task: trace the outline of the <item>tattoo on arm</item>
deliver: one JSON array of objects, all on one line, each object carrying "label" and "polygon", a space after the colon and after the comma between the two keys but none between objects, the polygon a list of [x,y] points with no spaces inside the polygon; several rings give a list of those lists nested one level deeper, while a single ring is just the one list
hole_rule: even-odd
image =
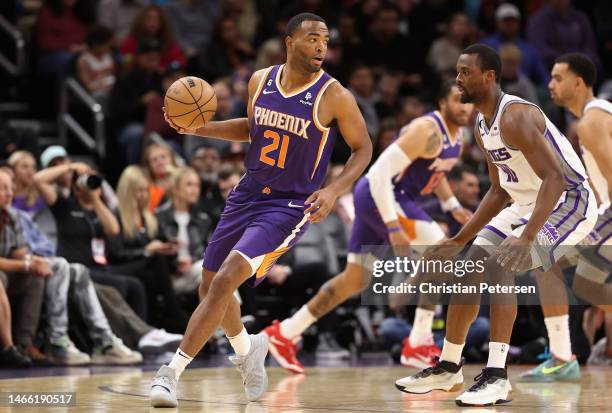
[{"label": "tattoo on arm", "polygon": [[437,153],[439,149],[440,143],[440,138],[435,130],[432,130],[427,140],[425,149],[425,153],[428,155],[433,155]]}]

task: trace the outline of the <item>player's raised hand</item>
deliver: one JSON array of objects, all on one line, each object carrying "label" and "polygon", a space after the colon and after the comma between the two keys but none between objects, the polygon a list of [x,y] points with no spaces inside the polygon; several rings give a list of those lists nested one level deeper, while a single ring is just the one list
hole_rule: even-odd
[{"label": "player's raised hand", "polygon": [[303,212],[310,215],[308,218],[309,222],[314,223],[320,222],[326,218],[331,211],[336,201],[338,194],[328,187],[319,190],[310,195],[304,202],[305,205],[311,205]]},{"label": "player's raised hand", "polygon": [[428,248],[422,256],[427,260],[444,260],[449,259],[458,255],[465,245],[466,244],[453,238],[451,238],[442,241],[435,245]]},{"label": "player's raised hand", "polygon": [[469,221],[473,214],[472,211],[462,207],[459,207],[452,210],[451,213],[453,217],[458,223],[462,225]]},{"label": "player's raised hand", "polygon": [[508,270],[515,273],[523,271],[529,266],[530,253],[533,242],[521,237],[518,238],[510,235],[502,242],[497,250],[494,254],[497,263]]},{"label": "player's raised hand", "polygon": [[188,129],[180,127],[173,122],[167,115],[165,107],[163,107],[164,117],[165,121],[174,129],[180,134],[192,135],[196,135],[197,129]]}]

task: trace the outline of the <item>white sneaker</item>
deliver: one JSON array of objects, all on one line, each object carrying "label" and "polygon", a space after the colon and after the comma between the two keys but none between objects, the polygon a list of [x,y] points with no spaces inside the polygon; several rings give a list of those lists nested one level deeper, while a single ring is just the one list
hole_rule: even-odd
[{"label": "white sneaker", "polygon": [[506,369],[498,368],[485,368],[475,379],[475,384],[466,391],[456,398],[456,404],[460,406],[490,406],[505,403],[509,403],[512,399],[512,388],[508,379]]},{"label": "white sneaker", "polygon": [[248,401],[256,401],[266,392],[268,385],[268,379],[265,367],[265,361],[269,345],[268,336],[263,332],[256,335],[250,335],[251,344],[251,348],[248,354],[244,356],[235,355],[228,358],[238,369],[242,376],[246,397]]},{"label": "white sneaker", "polygon": [[57,340],[49,343],[47,354],[49,361],[54,364],[71,366],[91,364],[91,359],[89,355],[79,350],[68,336],[64,336]]},{"label": "white sneaker", "polygon": [[139,351],[143,353],[157,353],[170,352],[174,353],[177,349],[184,335],[168,333],[163,329],[153,329],[140,338],[138,345]]},{"label": "white sneaker", "polygon": [[432,390],[455,391],[459,390],[463,384],[462,363],[458,365],[448,361],[437,361],[434,366],[427,368],[416,374],[411,376],[405,377],[396,381],[395,384],[396,388],[403,392],[407,393],[422,394],[431,392]]},{"label": "white sneaker", "polygon": [[149,397],[152,407],[178,407],[178,402],[176,392],[177,383],[175,370],[169,367],[164,365],[158,371],[152,383]]},{"label": "white sneaker", "polygon": [[124,365],[141,363],[143,359],[141,354],[128,348],[119,338],[115,337],[110,344],[95,348],[92,357],[92,364],[107,364]]}]

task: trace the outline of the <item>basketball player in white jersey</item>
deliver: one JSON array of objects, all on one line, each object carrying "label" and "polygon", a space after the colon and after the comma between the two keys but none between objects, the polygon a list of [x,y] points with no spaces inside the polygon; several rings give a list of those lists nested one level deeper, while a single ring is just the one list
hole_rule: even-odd
[{"label": "basketball player in white jersey", "polygon": [[[612,213],[609,205],[610,193],[612,186],[612,103],[602,99],[594,99],[593,86],[596,79],[596,67],[586,55],[578,53],[570,53],[558,57],[552,70],[549,88],[552,99],[556,104],[565,108],[578,118],[578,136],[589,177],[599,195],[601,209],[599,217],[594,229],[584,242],[589,245],[579,247],[582,253],[579,259],[573,283],[573,292],[586,301],[598,306],[609,312],[611,308],[612,285],[605,283],[610,274],[610,250],[612,246]],[[548,333],[551,357],[535,368],[521,376],[521,380],[543,382],[575,380],[580,377],[578,363],[572,355],[569,325],[569,311],[566,291],[563,282],[553,274],[546,272],[537,274],[539,290],[548,292],[548,304],[542,306]],[[607,356],[612,358],[612,343],[608,343]]]},{"label": "basketball player in white jersey", "polygon": [[[483,273],[473,272],[462,278],[466,282],[496,284],[512,287],[514,275],[527,270],[541,267],[547,270],[591,231],[597,218],[596,202],[586,180],[586,171],[570,143],[534,104],[502,92],[499,83],[501,61],[494,49],[477,43],[465,49],[457,62],[457,81],[464,101],[473,103],[479,112],[475,130],[476,139],[486,155],[491,185],[476,212],[455,237],[442,242],[428,253],[430,259],[447,259],[457,254],[471,239],[476,238],[464,259],[474,261],[487,259]],[[461,406],[492,405],[512,401],[512,391],[505,367],[511,333],[517,310],[517,294],[491,293],[489,357],[486,368],[475,379],[476,383],[456,398],[456,403]],[[453,295],[448,311],[446,337],[439,362],[433,367],[396,381],[396,388],[409,393],[425,393],[435,390],[452,391],[463,385],[461,354],[469,326],[479,313],[480,293]]]}]

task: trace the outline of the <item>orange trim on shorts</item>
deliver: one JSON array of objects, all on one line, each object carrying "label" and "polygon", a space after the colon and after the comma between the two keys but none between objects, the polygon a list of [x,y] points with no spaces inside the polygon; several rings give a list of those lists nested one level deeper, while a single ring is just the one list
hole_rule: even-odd
[{"label": "orange trim on shorts", "polygon": [[415,220],[400,216],[398,216],[398,220],[403,229],[407,234],[410,239],[412,240],[416,239],[416,227],[415,229],[416,220]]},{"label": "orange trim on shorts", "polygon": [[261,277],[265,276],[270,269],[278,259],[282,255],[290,248],[288,247],[282,247],[274,251],[266,254],[265,255],[262,263],[255,273],[257,279],[261,278]]}]

